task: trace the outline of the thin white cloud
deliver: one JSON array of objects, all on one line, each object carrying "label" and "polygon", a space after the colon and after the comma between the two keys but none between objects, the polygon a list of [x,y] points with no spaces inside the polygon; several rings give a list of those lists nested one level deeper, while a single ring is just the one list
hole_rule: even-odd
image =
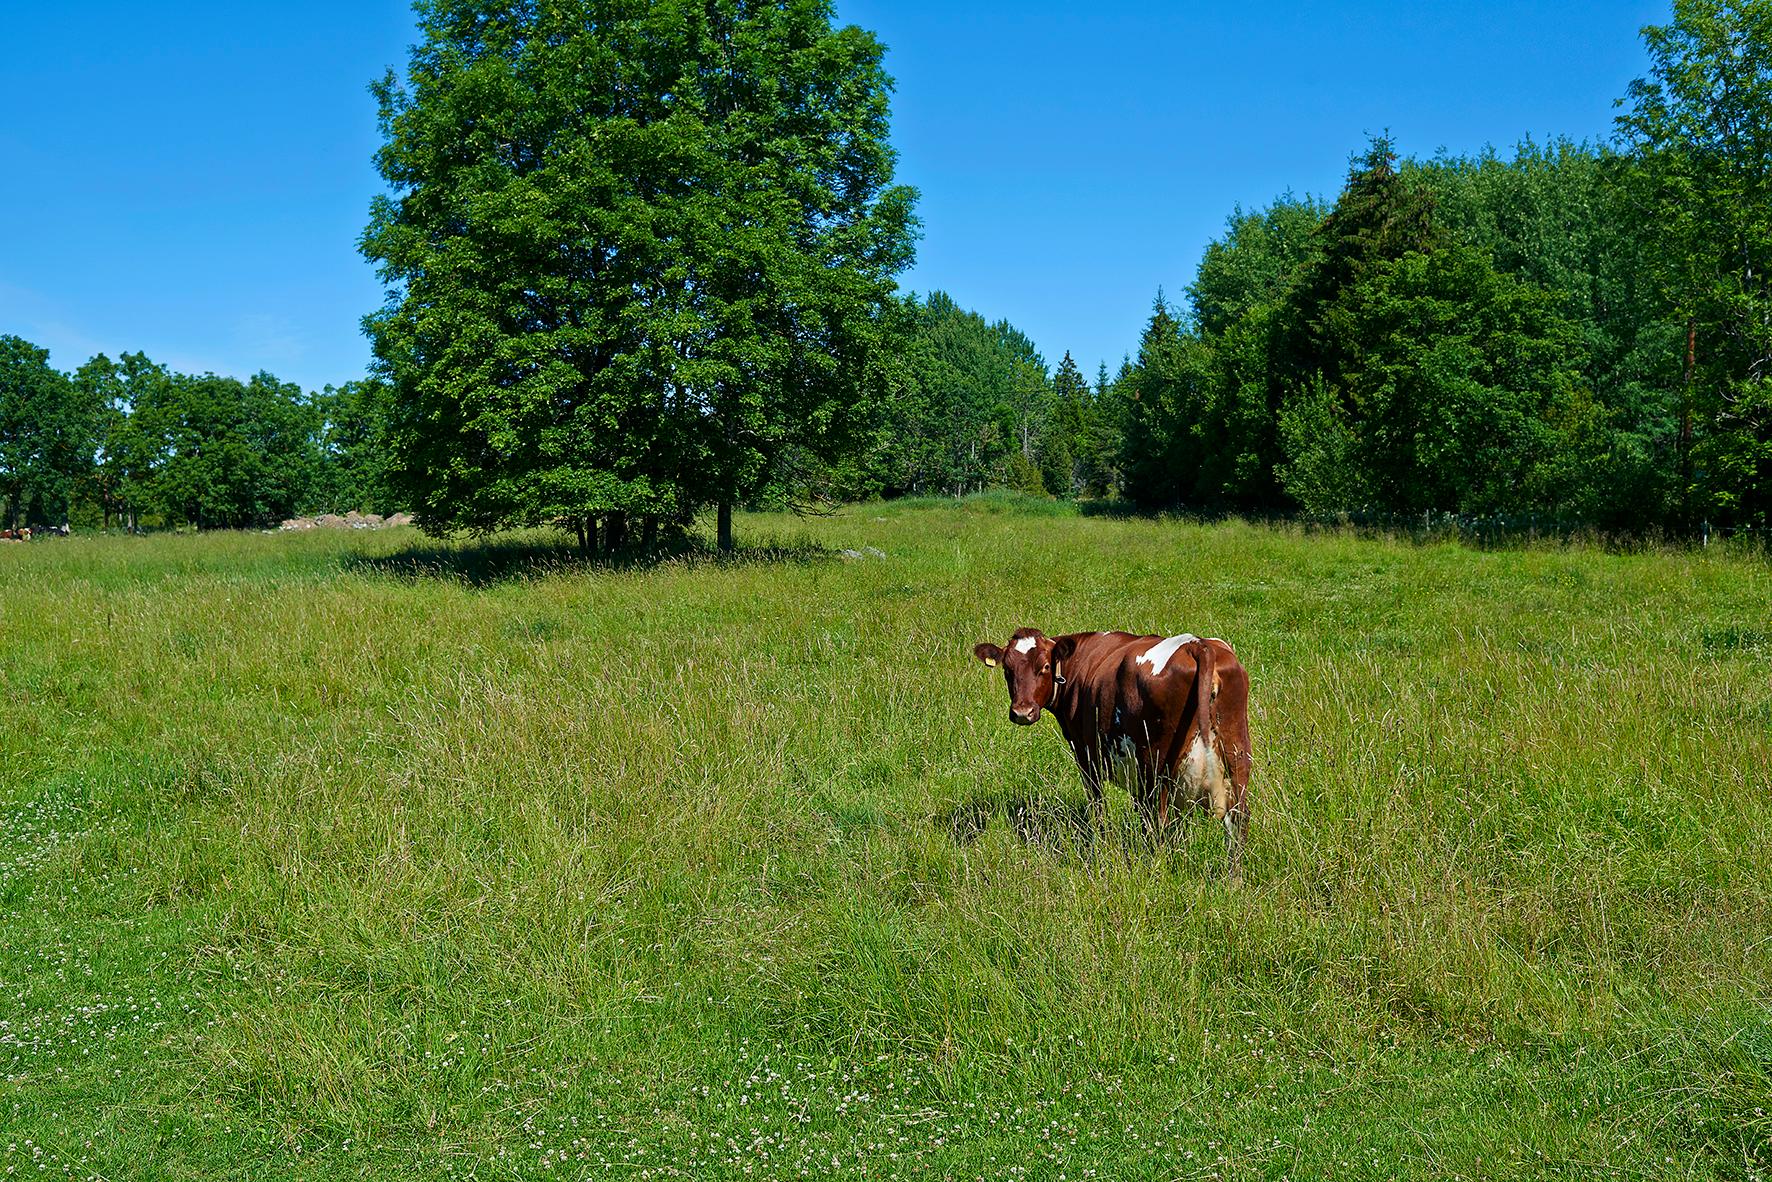
[{"label": "thin white cloud", "polygon": [[308,352],[305,335],[286,317],[270,313],[250,313],[237,318],[234,328],[237,355],[253,358],[253,369],[274,369],[300,362]]},{"label": "thin white cloud", "polygon": [[52,363],[61,368],[74,369],[96,353],[104,351],[99,341],[71,322],[55,302],[40,293],[0,280],[0,334],[16,335],[50,351]]},{"label": "thin white cloud", "polygon": [[[0,279],[0,335],[16,335],[49,351],[52,366],[70,372],[101,352],[115,359],[125,352],[143,352],[154,361],[179,372],[195,374],[214,373],[244,378],[271,365],[270,361],[241,366],[212,355],[193,353],[161,340],[107,339],[75,321],[58,301],[42,293]],[[250,341],[276,345],[280,330],[286,341],[284,347],[294,349],[279,359],[291,360],[303,351],[298,337],[286,324],[280,329],[274,321],[254,325],[255,317],[244,317],[238,334],[245,339],[252,330]],[[240,348],[239,354],[253,358],[254,343]]]}]

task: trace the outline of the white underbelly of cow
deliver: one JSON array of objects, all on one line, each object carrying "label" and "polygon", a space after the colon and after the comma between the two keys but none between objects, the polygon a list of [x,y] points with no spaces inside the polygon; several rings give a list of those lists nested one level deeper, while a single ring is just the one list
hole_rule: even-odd
[{"label": "white underbelly of cow", "polygon": [[1230,782],[1227,768],[1215,749],[1208,745],[1202,736],[1196,735],[1186,750],[1179,766],[1176,770],[1179,786],[1186,799],[1195,804],[1209,808],[1214,816],[1221,816],[1228,810],[1230,802]]},{"label": "white underbelly of cow", "polygon": [[[1179,802],[1207,808],[1214,816],[1222,816],[1229,809],[1231,785],[1226,764],[1214,749],[1196,735],[1169,778]],[[1106,778],[1136,795],[1140,790],[1138,746],[1131,736],[1120,735],[1106,745]]]},{"label": "white underbelly of cow", "polygon": [[1134,793],[1138,791],[1139,783],[1137,749],[1132,736],[1120,735],[1107,747],[1107,777],[1111,782]]}]

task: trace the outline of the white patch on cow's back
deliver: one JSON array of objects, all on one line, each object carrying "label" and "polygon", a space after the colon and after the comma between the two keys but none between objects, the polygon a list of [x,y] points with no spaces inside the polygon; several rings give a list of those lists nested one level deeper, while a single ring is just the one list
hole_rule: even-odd
[{"label": "white patch on cow's back", "polygon": [[1180,635],[1169,637],[1161,641],[1136,659],[1138,663],[1150,665],[1152,676],[1161,674],[1172,656],[1180,647],[1199,638],[1191,634],[1185,633]]},{"label": "white patch on cow's back", "polygon": [[1030,652],[1036,647],[1037,641],[1035,637],[1029,636],[1015,641],[1012,646],[1016,651],[1024,653]]}]

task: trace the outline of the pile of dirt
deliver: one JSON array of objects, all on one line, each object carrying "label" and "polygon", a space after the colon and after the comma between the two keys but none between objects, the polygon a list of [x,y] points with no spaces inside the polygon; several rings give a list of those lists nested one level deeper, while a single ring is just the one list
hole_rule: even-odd
[{"label": "pile of dirt", "polygon": [[280,523],[278,529],[286,531],[302,531],[316,529],[376,529],[410,525],[413,519],[409,513],[399,512],[385,517],[375,513],[366,514],[352,511],[343,515],[327,513],[311,517],[291,518]]}]

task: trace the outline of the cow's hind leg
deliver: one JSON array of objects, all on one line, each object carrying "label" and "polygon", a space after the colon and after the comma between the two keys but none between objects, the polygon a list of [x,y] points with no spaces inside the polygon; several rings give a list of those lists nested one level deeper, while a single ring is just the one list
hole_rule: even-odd
[{"label": "cow's hind leg", "polygon": [[1227,811],[1222,818],[1226,836],[1227,864],[1228,874],[1233,883],[1241,880],[1242,852],[1247,839],[1248,819],[1246,811],[1238,809]]},{"label": "cow's hind leg", "polygon": [[1226,833],[1228,873],[1233,882],[1240,881],[1243,850],[1247,842],[1249,823],[1248,781],[1252,762],[1246,750],[1233,751],[1230,761],[1228,804],[1222,818]]}]

